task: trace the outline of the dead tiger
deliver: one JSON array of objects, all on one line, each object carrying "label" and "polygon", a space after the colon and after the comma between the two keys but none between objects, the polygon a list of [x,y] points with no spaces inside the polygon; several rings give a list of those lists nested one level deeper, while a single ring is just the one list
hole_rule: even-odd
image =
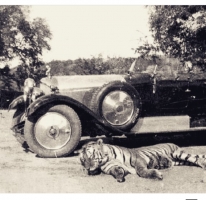
[{"label": "dead tiger", "polygon": [[119,182],[125,181],[125,176],[128,174],[137,174],[141,177],[146,178],[155,178],[161,180],[163,179],[163,175],[159,170],[173,167],[179,165],[195,165],[200,167],[206,169],[206,155],[192,155],[184,152],[181,148],[174,144],[170,143],[159,144],[151,146],[144,147],[131,149],[127,148],[103,143],[102,139],[98,139],[100,140],[90,142],[84,145],[78,152],[80,155],[80,160],[83,167],[87,170],[89,175],[95,175],[100,170],[106,174],[112,175]]}]

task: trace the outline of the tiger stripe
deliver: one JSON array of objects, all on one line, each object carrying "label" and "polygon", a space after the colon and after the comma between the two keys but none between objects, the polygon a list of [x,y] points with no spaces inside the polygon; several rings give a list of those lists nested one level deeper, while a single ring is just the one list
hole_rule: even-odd
[{"label": "tiger stripe", "polygon": [[103,143],[101,139],[96,142],[93,142],[88,144],[83,147],[82,154],[80,155],[80,159],[83,166],[87,167],[88,170],[92,169],[93,170],[99,168],[101,169],[101,171],[107,174],[111,174],[111,169],[114,169],[120,167],[127,173],[135,173],[142,177],[147,178],[155,178],[162,179],[162,174],[158,171],[161,169],[170,168],[173,166],[192,165],[201,167],[206,170],[206,155],[197,155],[193,154],[185,153],[183,149],[174,144],[170,143],[159,144],[151,146],[131,149],[114,145],[106,144]]}]

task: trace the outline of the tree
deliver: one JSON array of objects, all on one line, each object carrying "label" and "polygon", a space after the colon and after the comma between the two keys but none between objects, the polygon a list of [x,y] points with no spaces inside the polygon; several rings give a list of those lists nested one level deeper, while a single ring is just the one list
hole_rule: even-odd
[{"label": "tree", "polygon": [[0,57],[1,61],[11,60],[16,57],[20,59],[24,63],[28,66],[29,72],[31,68],[37,68],[44,64],[41,58],[43,49],[51,50],[49,45],[48,42],[51,38],[51,33],[44,19],[38,18],[34,19],[33,21],[29,21],[28,14],[29,16],[29,6],[13,5],[2,5],[0,8]]},{"label": "tree", "polygon": [[135,58],[128,58],[116,57],[112,57],[114,58],[107,57],[107,59],[106,63],[108,67],[108,70],[107,68],[106,73],[111,74],[123,74],[127,73],[134,59]]},{"label": "tree", "polygon": [[0,75],[8,76],[10,72],[10,69],[8,65],[7,64],[4,68],[0,69]]},{"label": "tree", "polygon": [[2,89],[11,90],[13,86],[13,77],[11,73],[10,74],[10,69],[8,65],[5,65],[5,67],[1,69],[0,70],[0,89]]},{"label": "tree", "polygon": [[154,40],[159,46],[159,50],[160,50],[167,55],[172,56],[178,58],[183,62],[190,61],[194,64],[202,67],[203,69],[206,62],[206,10],[206,6],[199,5],[197,6],[192,5],[182,6],[173,6],[165,5],[163,6],[149,6],[149,10],[150,16],[149,20],[150,28],[153,34]]}]

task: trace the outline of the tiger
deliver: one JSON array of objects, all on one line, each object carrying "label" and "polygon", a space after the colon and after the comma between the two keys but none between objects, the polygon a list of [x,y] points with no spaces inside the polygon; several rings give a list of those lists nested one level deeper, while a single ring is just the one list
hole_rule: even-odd
[{"label": "tiger", "polygon": [[176,145],[172,143],[165,143],[144,147],[130,149],[128,148],[103,143],[103,139],[99,139],[96,141],[92,141],[82,146],[80,150],[75,152],[79,153],[79,157],[81,164],[88,173],[88,175],[96,175],[102,172],[106,174],[111,175],[119,182],[125,182],[125,176],[129,174],[136,174],[143,178],[148,178],[162,180],[164,175],[158,170],[168,169],[174,166],[185,165],[189,165],[198,166],[206,170],[206,155],[196,155],[185,153],[183,149]]}]

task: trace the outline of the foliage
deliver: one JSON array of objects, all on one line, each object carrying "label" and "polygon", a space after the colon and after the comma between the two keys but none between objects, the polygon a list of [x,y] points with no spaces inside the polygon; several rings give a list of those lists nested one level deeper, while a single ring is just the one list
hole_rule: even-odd
[{"label": "foliage", "polygon": [[27,64],[30,73],[30,68],[36,68],[40,67],[43,63],[40,57],[42,54],[43,49],[51,50],[48,42],[51,38],[51,33],[44,19],[38,18],[34,19],[33,21],[29,21],[28,14],[29,16],[29,6],[13,5],[1,5],[0,8],[0,57],[1,61],[11,60],[16,57],[20,59],[23,63]]},{"label": "foliage", "polygon": [[150,18],[149,17],[150,29],[152,32],[155,41],[159,49],[168,56],[172,56],[178,58],[183,62],[190,61],[195,65],[203,67],[206,62],[206,10],[206,6],[200,5],[196,6],[192,5],[181,5],[176,6],[172,5],[160,5],[156,6],[149,6]]},{"label": "foliage", "polygon": [[100,55],[97,57],[93,57],[89,59],[85,59],[79,58],[73,61],[72,60],[64,61],[59,61],[57,60],[49,62],[48,64],[51,68],[51,74],[54,75],[79,75],[100,74],[122,74],[127,72],[130,66],[134,59],[135,58],[121,58],[123,57],[116,58],[112,58],[108,57],[105,59]]},{"label": "foliage", "polygon": [[14,79],[13,81],[13,76],[10,71],[10,69],[8,65],[7,64],[4,68],[0,69],[0,87],[1,85],[0,89],[13,90],[15,87],[15,90],[18,90],[18,87],[17,89]]},{"label": "foliage", "polygon": [[[94,56],[90,59],[84,59],[80,58],[75,60],[59,61],[61,60],[54,60],[48,63],[47,63],[51,68],[51,75],[55,76],[74,75],[79,75],[102,74],[126,74],[134,60],[135,59],[137,60],[135,66],[134,71],[135,73],[142,72],[146,72],[152,74],[156,63],[158,66],[157,70],[160,75],[164,73],[168,76],[174,75],[177,71],[180,64],[179,60],[174,58],[168,58],[164,56],[160,56],[158,60],[155,61],[151,58],[145,59],[141,57],[137,58],[130,58],[117,57],[112,58],[108,57],[104,59],[100,56],[96,58]],[[24,80],[28,77],[27,66],[22,64],[11,70],[7,65],[2,69],[0,71],[3,76],[0,77],[2,78],[8,86],[10,81],[10,88],[5,85],[4,83],[0,83],[0,88],[5,89],[10,89],[20,91],[22,91]],[[34,78],[37,83],[43,77],[45,77],[46,67],[44,66],[37,69],[32,72],[32,78]],[[6,72],[7,76],[4,76]]]},{"label": "foliage", "polygon": [[9,66],[5,66],[4,68],[0,70],[1,80],[0,87],[4,89],[11,90],[9,89],[21,90],[25,79],[29,77],[34,78],[38,82],[41,77],[45,76],[44,68],[40,69],[41,66],[44,66],[44,63],[41,58],[42,53],[43,49],[50,50],[49,41],[51,38],[51,33],[47,24],[44,19],[38,18],[29,21],[29,6],[17,5],[1,5],[0,8],[0,58],[1,62],[6,62],[15,58],[20,59],[21,63],[16,69],[14,73],[11,72]]},{"label": "foliage", "polygon": [[177,71],[177,69],[180,64],[179,60],[174,58],[168,58],[165,56],[159,56],[157,60],[154,61],[152,57],[148,55],[148,59],[146,59],[142,57],[137,58],[132,58],[114,57],[112,58],[108,57],[104,59],[100,56],[96,58],[94,56],[90,59],[82,59],[80,58],[73,61],[70,60],[66,61],[51,61],[51,62],[47,64],[50,65],[51,69],[51,74],[54,75],[78,75],[101,74],[126,74],[128,71],[131,65],[134,60],[135,59],[137,60],[135,66],[134,72],[138,73],[139,72],[147,72],[151,73],[150,70],[148,72],[148,66],[154,66],[156,63],[158,66],[158,70],[164,71],[164,66],[169,66],[173,71]]},{"label": "foliage", "polygon": [[12,80],[15,81],[18,87],[18,90],[21,91],[24,84],[25,79],[28,78],[28,72],[30,75],[30,77],[34,79],[37,84],[39,84],[41,78],[45,77],[47,75],[45,75],[46,70],[45,66],[43,66],[40,68],[30,68],[29,70],[26,64],[23,64],[18,66],[17,67],[15,71],[12,75]]}]

